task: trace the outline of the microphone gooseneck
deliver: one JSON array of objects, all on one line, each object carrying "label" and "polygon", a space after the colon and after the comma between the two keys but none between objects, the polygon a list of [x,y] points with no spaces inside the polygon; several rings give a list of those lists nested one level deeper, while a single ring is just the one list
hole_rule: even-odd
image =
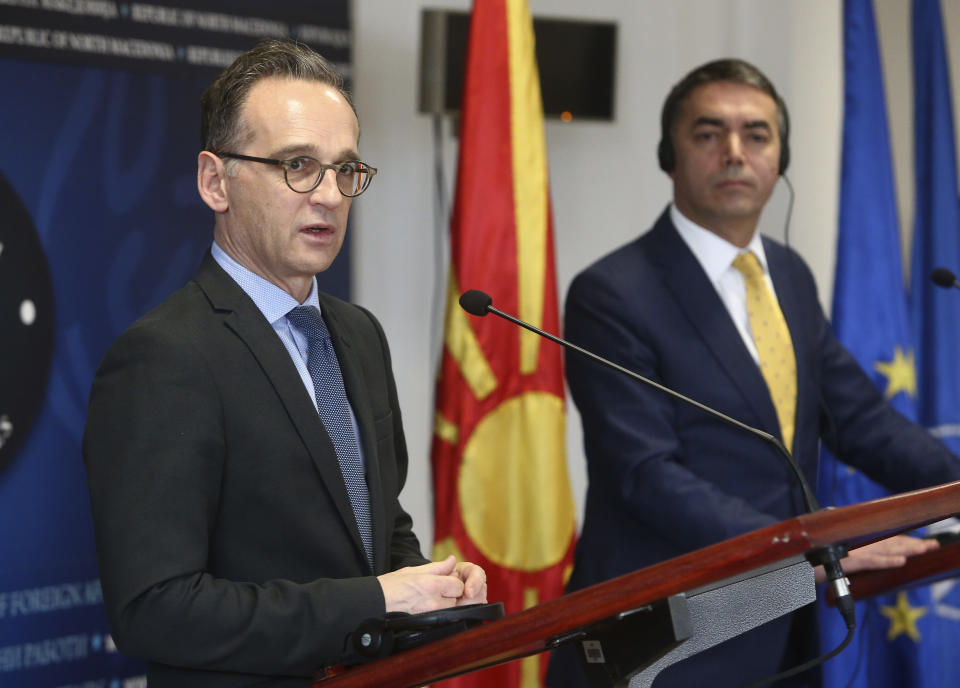
[{"label": "microphone gooseneck", "polygon": [[492,304],[492,297],[480,290],[470,290],[463,293],[460,298],[460,305],[469,313],[482,317],[489,312],[531,331],[583,356],[630,377],[697,408],[712,416],[752,434],[773,445],[786,460],[800,484],[806,507],[809,512],[817,511],[821,508],[810,486],[790,453],[779,439],[772,435],[738,420],[659,383],[532,325],[496,308]]}]

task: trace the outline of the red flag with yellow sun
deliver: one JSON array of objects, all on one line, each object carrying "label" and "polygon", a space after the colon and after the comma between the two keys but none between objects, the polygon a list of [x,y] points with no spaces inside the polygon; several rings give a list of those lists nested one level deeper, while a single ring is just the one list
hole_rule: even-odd
[{"label": "red flag with yellow sun", "polygon": [[[470,317],[457,305],[461,290],[479,289],[491,295],[495,306],[551,332],[559,330],[545,138],[532,23],[526,0],[475,0],[471,20],[463,98],[457,185],[451,224],[451,268],[446,304],[445,336],[437,388],[437,404],[432,455],[435,497],[436,559],[451,553],[485,567],[490,601],[503,601],[509,614],[561,595],[571,564],[575,532],[574,510],[566,465],[562,352],[558,346],[496,317]],[[539,655],[455,679],[448,686],[541,686],[547,655]]]}]

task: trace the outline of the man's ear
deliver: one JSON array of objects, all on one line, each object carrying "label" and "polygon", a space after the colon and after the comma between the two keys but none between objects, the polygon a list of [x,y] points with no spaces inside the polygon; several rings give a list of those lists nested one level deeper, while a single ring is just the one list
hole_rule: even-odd
[{"label": "man's ear", "polygon": [[224,163],[220,158],[208,151],[201,151],[198,156],[197,182],[199,195],[206,204],[213,210],[220,213],[227,211],[229,206],[226,190],[226,176]]}]

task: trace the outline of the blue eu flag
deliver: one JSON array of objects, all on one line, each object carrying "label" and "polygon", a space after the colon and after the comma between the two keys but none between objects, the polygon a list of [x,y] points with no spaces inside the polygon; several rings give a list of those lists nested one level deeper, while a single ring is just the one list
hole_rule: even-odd
[{"label": "blue eu flag", "polygon": [[957,172],[949,75],[939,2],[935,0],[913,0],[913,41],[916,191],[911,284],[911,312],[917,345],[918,398],[918,419],[949,446],[954,453],[960,452],[960,297],[960,292],[948,292],[933,285],[929,275],[938,265],[960,273],[960,208],[958,204]]},{"label": "blue eu flag", "polygon": [[[933,286],[930,272],[939,265],[960,273],[960,213],[949,71],[939,0],[912,0],[915,144],[915,204],[910,307],[915,340],[918,381],[918,420],[955,453],[960,452],[960,294]],[[955,581],[943,581],[932,585],[929,613],[919,627],[922,631],[923,682],[915,684],[926,687],[955,685],[960,675],[960,658],[957,651],[957,640],[960,636],[960,585]]]},{"label": "blue eu flag", "polygon": [[[833,310],[834,328],[838,336],[894,407],[909,418],[916,418],[917,378],[901,266],[899,230],[880,54],[871,0],[844,0],[844,68],[845,88],[841,184],[837,260]],[[922,652],[932,611],[930,588],[920,588],[857,603],[859,629],[851,646],[824,666],[824,685],[830,688],[854,687],[871,688],[940,685],[926,682],[928,663]],[[824,504],[846,505],[886,495],[886,490],[825,453],[820,466],[819,495]],[[838,645],[846,632],[835,609],[821,610],[821,635],[824,651]]]}]

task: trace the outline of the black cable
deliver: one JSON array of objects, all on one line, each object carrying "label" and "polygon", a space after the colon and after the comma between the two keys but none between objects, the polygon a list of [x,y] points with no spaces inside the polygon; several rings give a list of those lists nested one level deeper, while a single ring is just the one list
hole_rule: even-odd
[{"label": "black cable", "polygon": [[[849,590],[848,584],[838,560],[846,554],[845,547],[842,552],[835,547],[828,547],[815,552],[810,562],[822,564],[827,574],[828,584],[835,592],[836,604],[847,626],[847,634],[841,644],[832,651],[790,669],[749,685],[747,688],[759,688],[799,674],[826,662],[844,650],[851,643],[856,627],[855,604]],[[786,185],[789,193],[788,205],[784,223],[784,246],[790,248],[789,233],[795,197],[795,189],[786,174],[780,174],[782,179]],[[835,442],[839,441],[833,419],[821,395],[820,403]],[[830,490],[834,498],[837,487],[839,462],[834,455],[833,460],[834,479]],[[808,511],[814,511],[808,503]]]},{"label": "black cable", "polygon": [[807,671],[829,660],[844,650],[851,642],[857,625],[856,618],[855,603],[849,590],[848,582],[838,560],[845,555],[845,549],[837,546],[829,546],[817,552],[817,560],[810,563],[819,563],[823,565],[828,584],[834,589],[835,603],[845,622],[847,629],[847,634],[842,643],[830,652],[787,670],[750,684],[747,688],[760,688]]},{"label": "black cable", "polygon": [[[838,560],[846,555],[846,549],[833,546],[815,552],[813,557],[807,556],[812,564],[821,563],[826,573],[828,585],[834,592],[837,609],[842,616],[847,627],[847,635],[843,642],[833,651],[799,666],[776,675],[767,680],[753,684],[748,688],[754,688],[790,677],[824,663],[841,652],[851,641],[856,628],[856,616],[855,603],[849,590],[849,583]],[[784,225],[784,244],[789,250],[789,233],[795,197],[795,192],[791,182],[785,174],[780,174],[789,191],[788,205]],[[819,397],[820,406],[835,444],[839,444],[839,438],[834,420],[821,393]],[[833,479],[831,487],[831,502],[835,503],[836,492],[839,480],[839,461],[835,453],[831,452],[833,461]]]},{"label": "black cable", "polygon": [[822,664],[836,656],[846,648],[850,643],[854,635],[855,627],[848,626],[847,634],[841,644],[828,653],[820,656],[802,664],[748,685],[746,688],[760,688],[796,675],[802,673]]},{"label": "black cable", "polygon": [[[865,651],[864,645],[870,637],[870,645],[872,645],[872,640],[869,633],[861,633],[858,652],[857,652],[855,665],[851,676],[845,688],[853,688],[855,682],[859,675],[862,665],[862,660]],[[864,612],[861,624],[861,628],[868,628],[872,606],[870,600],[864,604]],[[869,646],[865,649],[868,655],[873,649]]]},{"label": "black cable", "polygon": [[781,174],[781,178],[787,186],[789,193],[788,207],[785,220],[784,231],[784,243],[787,248],[789,248],[789,232],[795,196],[794,188],[788,178],[785,174]]}]

